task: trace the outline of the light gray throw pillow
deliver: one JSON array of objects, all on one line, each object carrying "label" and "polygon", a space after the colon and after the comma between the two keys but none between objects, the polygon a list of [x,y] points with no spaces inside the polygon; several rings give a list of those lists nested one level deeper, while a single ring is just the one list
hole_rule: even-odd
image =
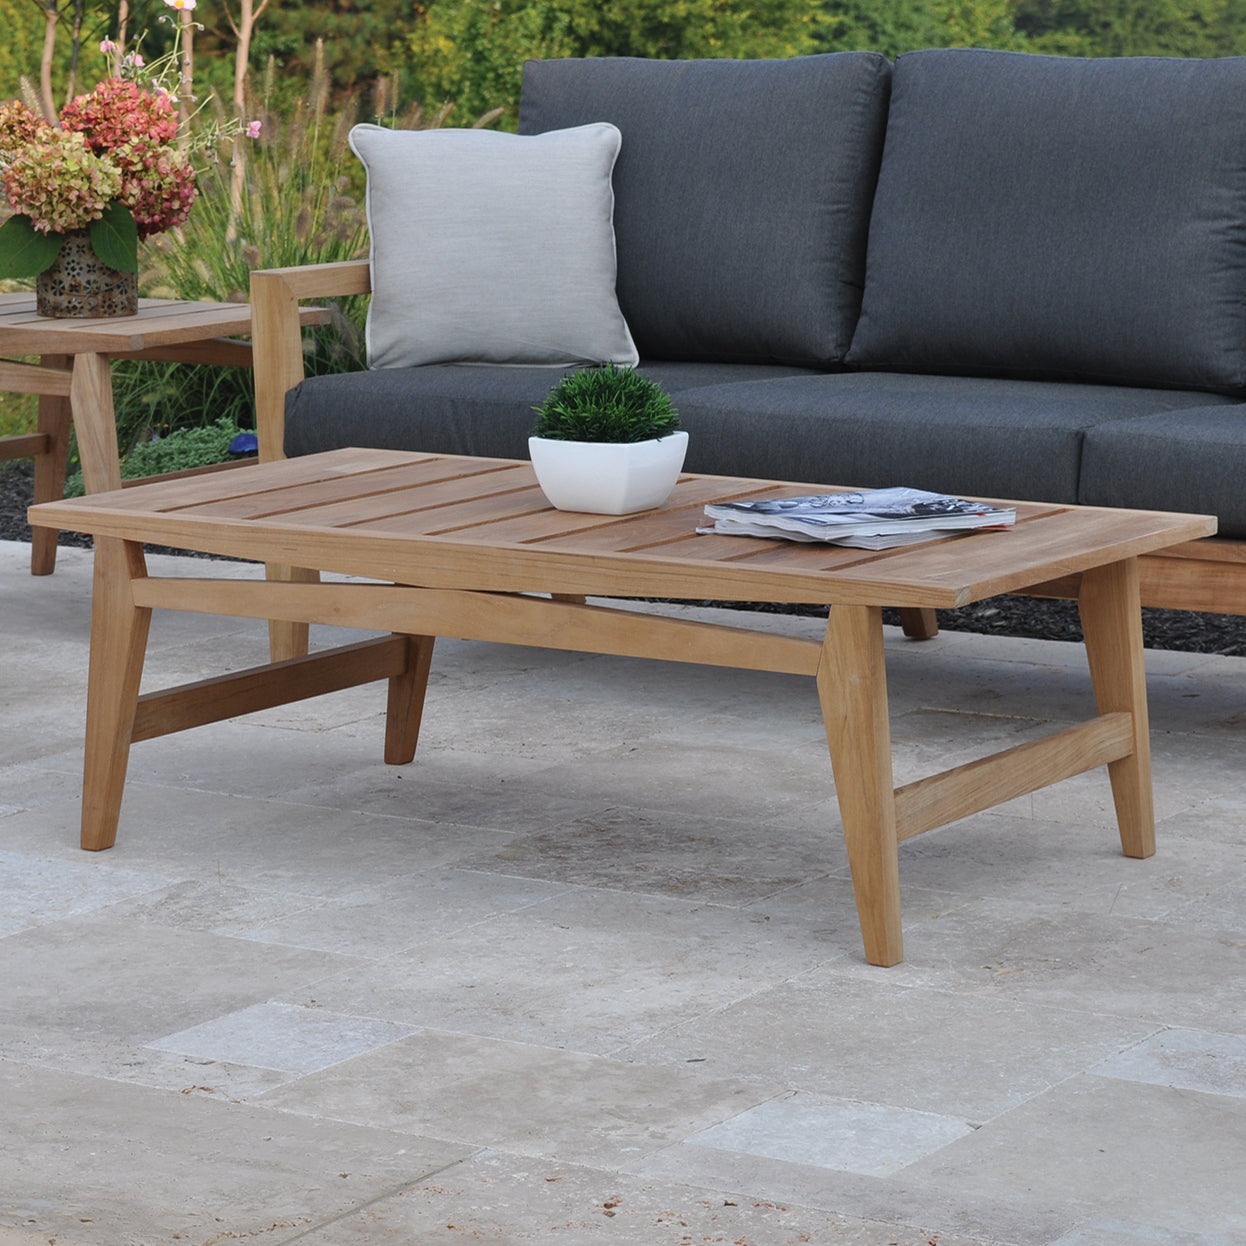
[{"label": "light gray throw pillow", "polygon": [[633,366],[639,358],[617,301],[611,174],[622,142],[618,128],[601,122],[531,137],[483,130],[394,131],[371,124],[354,127],[349,142],[367,169],[367,213],[371,236],[372,297],[366,326],[369,367],[383,368],[452,362],[551,365],[614,363]]}]

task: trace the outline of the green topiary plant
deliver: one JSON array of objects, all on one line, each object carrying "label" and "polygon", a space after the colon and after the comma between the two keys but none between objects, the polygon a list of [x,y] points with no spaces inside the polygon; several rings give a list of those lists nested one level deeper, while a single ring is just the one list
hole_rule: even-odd
[{"label": "green topiary plant", "polygon": [[533,436],[551,440],[604,443],[631,443],[661,438],[680,429],[679,419],[669,396],[652,380],[630,369],[608,365],[572,373],[555,386],[540,407],[535,408],[537,420]]}]

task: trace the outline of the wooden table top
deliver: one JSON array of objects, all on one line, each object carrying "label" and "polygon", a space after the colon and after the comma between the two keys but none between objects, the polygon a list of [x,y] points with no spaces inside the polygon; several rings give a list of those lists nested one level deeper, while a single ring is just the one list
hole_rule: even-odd
[{"label": "wooden table top", "polygon": [[[161,299],[140,299],[136,316],[89,319],[39,317],[34,293],[0,294],[0,351],[11,355],[99,353],[119,354],[191,342],[213,337],[248,336],[251,331],[251,306],[246,303],[224,303]],[[320,308],[300,309],[301,324],[324,323],[329,314]]]},{"label": "wooden table top", "polygon": [[528,462],[350,448],[245,468],[233,472],[162,482],[33,507],[30,516],[40,524],[143,542],[431,587],[502,591],[538,591],[597,595],[950,608],[1214,534],[1215,517],[1015,502],[1018,520],[1013,530],[960,534],[913,546],[878,551],[696,533],[705,503],[749,496],[780,496],[825,491],[828,486],[685,474],[663,507],[627,517],[556,511],[546,502]]}]

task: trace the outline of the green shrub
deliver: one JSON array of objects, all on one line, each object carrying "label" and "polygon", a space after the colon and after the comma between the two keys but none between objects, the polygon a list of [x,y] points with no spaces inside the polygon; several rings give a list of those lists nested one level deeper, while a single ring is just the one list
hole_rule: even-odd
[{"label": "green shrub", "polygon": [[174,430],[206,428],[223,421],[244,429],[254,427],[254,381],[251,369],[148,361],[116,361],[112,366],[114,399],[119,451],[122,456],[155,438],[167,438]]},{"label": "green shrub", "polygon": [[0,436],[19,435],[34,431],[37,419],[37,397],[33,395],[0,393]]},{"label": "green shrub", "polygon": [[533,435],[547,439],[589,442],[631,443],[663,437],[679,429],[679,419],[669,396],[652,380],[632,370],[610,365],[576,372],[564,378],[535,410],[538,416]]},{"label": "green shrub", "polygon": [[[121,475],[123,479],[135,479],[170,472],[182,471],[228,461],[232,457],[229,448],[232,440],[245,430],[226,417],[221,417],[209,426],[176,429],[167,436],[137,443],[121,460]],[[84,490],[81,472],[76,472],[66,480],[65,497],[81,496]]]}]

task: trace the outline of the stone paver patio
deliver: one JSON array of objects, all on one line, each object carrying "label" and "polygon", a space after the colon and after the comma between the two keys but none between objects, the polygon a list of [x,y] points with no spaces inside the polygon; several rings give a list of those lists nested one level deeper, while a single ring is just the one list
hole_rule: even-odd
[{"label": "stone paver patio", "polygon": [[[402,769],[381,764],[384,689],[374,686],[135,746],[117,848],[93,855],[77,847],[91,556],[62,548],[55,577],[29,577],[29,546],[0,542],[0,617],[6,648],[0,720],[0,1246],[263,1242],[331,1246],[474,1241],[953,1246],[1229,1246],[1246,1240],[1246,658],[1148,653],[1160,852],[1141,863],[1120,856],[1106,774],[1097,771],[903,846],[906,961],[890,970],[864,964],[815,687],[797,678],[440,641],[417,762]],[[889,635],[898,783],[1087,714],[1089,692],[1079,646],[953,633],[916,645]],[[197,616],[156,616],[147,666],[154,687],[265,659],[263,625]],[[816,636],[816,620],[774,619],[774,626]],[[221,565],[186,558],[184,572],[221,574]]]}]

